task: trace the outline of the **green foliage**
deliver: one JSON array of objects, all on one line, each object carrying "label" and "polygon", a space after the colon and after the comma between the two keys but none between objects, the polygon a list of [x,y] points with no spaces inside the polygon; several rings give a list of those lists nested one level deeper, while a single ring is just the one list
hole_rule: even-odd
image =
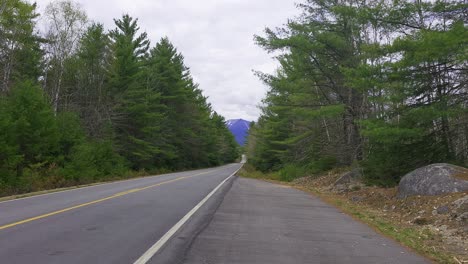
[{"label": "green foliage", "polygon": [[[2,77],[0,85],[0,178],[0,194],[11,194],[142,175],[148,172],[165,172],[173,170],[215,166],[235,161],[239,156],[239,147],[226,126],[224,118],[215,113],[191,76],[182,56],[167,38],[163,38],[149,53],[150,43],[145,32],[141,33],[136,19],[127,15],[115,20],[116,28],[106,33],[102,24],[91,24],[87,27],[86,15],[74,2],[64,1],[55,3],[46,8],[51,22],[46,41],[35,34],[36,7],[20,0],[7,0],[0,4],[0,70]],[[39,46],[45,41],[49,56],[45,57]]]},{"label": "green foliage", "polygon": [[13,85],[18,82],[29,81],[35,81],[40,75],[41,61],[43,53],[40,48],[40,44],[43,42],[36,32],[36,19],[38,15],[36,12],[36,4],[31,4],[26,1],[20,0],[2,0],[2,4],[0,4],[0,71],[2,78],[0,85],[0,92],[9,91]]},{"label": "green foliage", "polygon": [[19,171],[30,164],[47,163],[53,162],[55,154],[59,148],[59,132],[54,115],[41,89],[27,81],[14,87],[11,94],[7,100],[6,111],[10,116],[11,122],[9,126],[11,129],[9,133],[11,137],[10,145],[17,146],[18,155],[22,155],[22,160],[18,168]]},{"label": "green foliage", "polygon": [[291,182],[295,179],[306,176],[307,170],[303,167],[292,164],[286,164],[282,169],[278,171],[279,177],[281,181]]},{"label": "green foliage", "polygon": [[145,32],[138,35],[139,28],[137,24],[138,20],[133,18],[126,14],[120,19],[114,19],[117,28],[110,32],[110,36],[112,40],[112,47],[114,55],[114,60],[109,71],[111,75],[109,81],[112,92],[118,98],[130,87],[134,86],[138,79],[138,76],[141,75],[141,69],[144,63],[143,59],[148,51],[150,43]]},{"label": "green foliage", "polygon": [[277,173],[279,175],[279,179],[282,181],[290,182],[298,178],[321,173],[333,169],[337,162],[335,157],[326,156],[305,164],[287,164],[282,167]]},{"label": "green foliage", "polygon": [[125,159],[117,154],[111,141],[104,141],[100,142],[94,141],[96,142],[89,142],[76,146],[71,153],[71,161],[65,165],[63,172],[64,178],[71,180],[76,184],[81,184],[94,182],[98,180],[105,180],[107,177],[111,179],[126,174],[127,170]]},{"label": "green foliage", "polygon": [[262,171],[279,171],[283,179],[290,180],[302,173],[301,166],[311,173],[337,166],[359,164],[363,166],[368,183],[389,186],[395,185],[405,173],[418,167],[438,162],[449,162],[468,166],[468,108],[466,64],[467,59],[468,35],[463,11],[468,6],[454,1],[379,1],[360,3],[355,1],[309,0],[299,5],[304,14],[277,31],[266,29],[264,37],[256,37],[257,43],[268,51],[281,52],[277,57],[281,66],[275,75],[258,74],[270,87],[259,122],[252,128],[248,143],[249,162]]},{"label": "green foliage", "polygon": [[75,57],[69,62],[67,70],[67,75],[69,83],[68,87],[71,87],[70,100],[70,110],[79,114],[82,124],[87,135],[93,138],[103,139],[109,137],[109,125],[114,114],[111,107],[112,103],[110,89],[106,84],[112,55],[109,36],[105,31],[102,24],[92,24],[87,29],[80,41],[79,48]]},{"label": "green foliage", "polygon": [[84,143],[86,139],[85,134],[80,123],[80,118],[74,113],[68,112],[64,112],[59,114],[56,118],[57,125],[59,133],[59,138],[58,142],[59,144],[59,148],[58,152],[63,160],[60,162],[63,164],[71,159],[70,155],[74,147],[80,145]]}]

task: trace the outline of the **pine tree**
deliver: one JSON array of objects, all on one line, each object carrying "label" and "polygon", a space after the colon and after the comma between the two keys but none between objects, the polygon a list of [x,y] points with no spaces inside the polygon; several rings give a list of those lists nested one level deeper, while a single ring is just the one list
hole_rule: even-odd
[{"label": "pine tree", "polygon": [[394,185],[408,171],[427,164],[439,162],[449,162],[468,165],[467,110],[466,62],[467,58],[466,4],[443,1],[430,2],[426,1],[375,1],[371,2],[310,0],[301,6],[304,11],[303,15],[276,32],[266,29],[266,37],[257,37],[257,42],[268,51],[283,51],[277,58],[281,66],[276,75],[259,75],[270,87],[259,122],[252,127],[248,148],[251,162],[260,170],[277,170],[293,164],[310,168],[327,169],[337,161],[337,165],[361,164],[364,168],[367,179],[371,184]]},{"label": "pine tree", "polygon": [[362,149],[359,120],[368,110],[363,103],[366,91],[350,86],[346,79],[346,69],[357,67],[361,63],[359,56],[362,40],[359,31],[362,26],[353,13],[359,6],[353,1],[320,1],[310,0],[300,6],[304,11],[303,16],[296,21],[291,21],[282,29],[277,32],[267,29],[265,37],[256,37],[257,43],[268,51],[288,50],[278,57],[281,68],[275,75],[258,74],[271,88],[264,103],[263,117],[258,124],[264,128],[259,130],[256,136],[264,139],[257,142],[259,147],[266,143],[265,149],[272,153],[263,155],[271,160],[264,162],[263,169],[281,168],[284,163],[299,163],[305,165],[316,162],[335,163],[349,165],[362,158]]},{"label": "pine tree", "polygon": [[115,20],[117,28],[110,33],[113,43],[114,60],[111,67],[110,86],[114,100],[118,105],[115,111],[120,115],[113,122],[116,129],[117,143],[121,154],[130,161],[134,169],[152,169],[156,164],[156,155],[161,152],[159,143],[160,137],[160,128],[162,119],[160,97],[158,92],[145,81],[149,78],[146,66],[148,62],[146,57],[149,46],[146,33],[142,33],[138,35],[139,28],[136,20],[125,14],[120,20]]},{"label": "pine tree", "polygon": [[373,66],[370,72],[383,71],[377,78],[360,71],[361,78],[369,79],[373,78],[386,84],[381,87],[384,96],[372,96],[369,100],[376,101],[383,105],[384,113],[364,121],[365,127],[364,133],[369,139],[369,152],[364,163],[368,177],[371,181],[386,185],[391,185],[398,181],[401,176],[417,167],[438,162],[448,162],[462,164],[467,160],[468,147],[464,137],[464,118],[468,113],[466,106],[468,99],[466,95],[466,74],[463,69],[467,60],[468,32],[457,15],[461,9],[460,4],[439,2],[434,4],[426,3],[409,3],[403,6],[394,6],[387,16],[379,17],[386,22],[394,19],[390,17],[398,11],[403,13],[411,12],[421,19],[414,21],[407,21],[402,17],[398,25],[393,24],[385,26],[397,27],[398,31],[406,32],[406,36],[399,36],[389,45],[379,45],[380,56],[400,58]]},{"label": "pine tree", "polygon": [[189,140],[193,140],[195,136],[189,124],[191,122],[190,113],[196,109],[190,109],[191,90],[186,79],[188,74],[187,69],[183,63],[183,57],[177,51],[167,38],[162,38],[151,51],[150,66],[150,75],[149,79],[153,88],[161,94],[161,101],[165,108],[164,114],[166,118],[162,132],[162,140],[170,147],[166,149],[165,161],[170,167],[181,168],[191,167],[193,164],[189,164],[188,153]]},{"label": "pine tree", "polygon": [[56,156],[59,151],[59,133],[53,112],[42,91],[39,87],[29,82],[25,82],[17,85],[13,88],[10,96],[4,100],[2,112],[2,123],[5,133],[1,134],[0,142],[3,142],[3,148],[0,152],[6,154],[5,161],[2,167],[7,168],[7,170],[14,171],[17,176],[21,176],[24,169],[30,166],[45,166],[54,162]]},{"label": "pine tree", "polygon": [[41,73],[41,61],[43,53],[40,47],[42,40],[36,31],[36,20],[38,16],[36,12],[36,5],[20,0],[4,0],[2,4],[0,15],[0,92],[8,92],[15,83],[28,80],[33,81],[37,81]]},{"label": "pine tree", "polygon": [[73,68],[68,71],[71,76],[67,76],[67,85],[74,87],[71,96],[71,109],[79,113],[87,133],[91,137],[97,139],[103,139],[110,136],[107,129],[114,117],[114,112],[112,106],[113,102],[110,93],[109,88],[106,84],[108,80],[108,70],[110,66],[111,54],[109,37],[105,32],[102,24],[92,24],[86,31],[81,39],[77,53],[73,61]]}]

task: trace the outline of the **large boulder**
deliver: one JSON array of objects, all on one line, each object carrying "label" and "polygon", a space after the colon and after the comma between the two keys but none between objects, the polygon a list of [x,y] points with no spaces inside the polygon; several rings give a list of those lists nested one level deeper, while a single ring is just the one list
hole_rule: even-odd
[{"label": "large boulder", "polygon": [[434,164],[414,170],[403,177],[399,184],[398,191],[398,197],[401,198],[418,195],[429,196],[468,191],[468,169],[450,164],[441,163],[439,164]]}]

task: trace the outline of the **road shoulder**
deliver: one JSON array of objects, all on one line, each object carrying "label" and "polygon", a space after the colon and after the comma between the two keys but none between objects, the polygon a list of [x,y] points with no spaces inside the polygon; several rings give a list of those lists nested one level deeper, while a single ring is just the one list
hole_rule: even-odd
[{"label": "road shoulder", "polygon": [[355,220],[317,198],[304,192],[289,187],[246,178],[238,178],[224,198],[209,224],[193,241],[184,258],[184,263],[430,263],[426,260],[391,240],[378,234],[367,226]]}]

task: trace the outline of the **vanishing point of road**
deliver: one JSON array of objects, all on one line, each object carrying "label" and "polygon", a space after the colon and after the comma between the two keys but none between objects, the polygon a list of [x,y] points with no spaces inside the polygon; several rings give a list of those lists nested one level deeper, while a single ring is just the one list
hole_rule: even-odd
[{"label": "vanishing point of road", "polygon": [[310,195],[291,188],[250,179],[237,178],[235,174],[242,164],[231,164],[222,167],[155,176],[93,186],[15,200],[0,202],[0,263],[10,264],[23,263],[45,264],[64,263],[78,264],[89,263],[198,263],[251,263],[277,264],[299,263],[430,263],[395,242],[376,233],[369,228]]}]

